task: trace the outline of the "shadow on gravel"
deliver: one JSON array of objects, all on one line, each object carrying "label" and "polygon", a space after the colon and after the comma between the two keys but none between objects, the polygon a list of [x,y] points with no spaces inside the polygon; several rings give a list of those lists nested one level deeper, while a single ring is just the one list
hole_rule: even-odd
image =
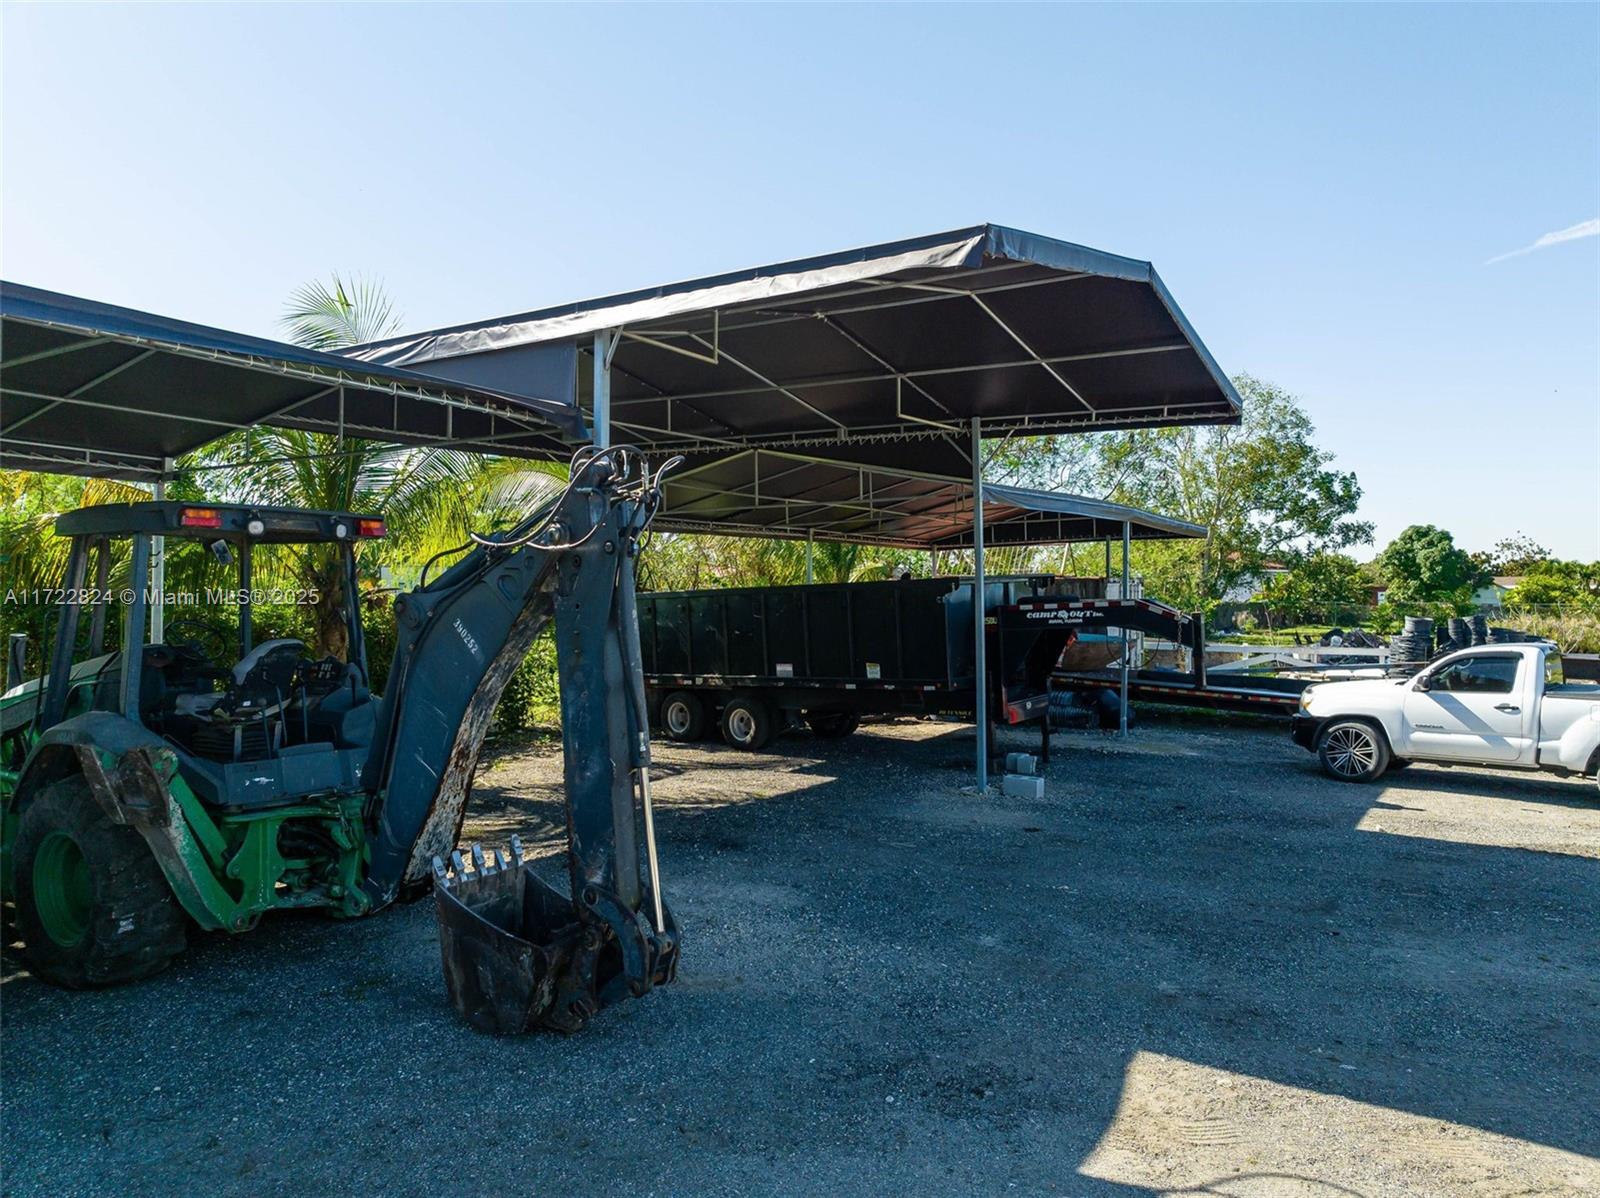
[{"label": "shadow on gravel", "polygon": [[1600,809],[1600,789],[1592,779],[1561,780],[1545,773],[1412,766],[1383,776],[1376,785],[1360,789],[1382,793],[1392,788],[1504,799],[1579,809]]},{"label": "shadow on gravel", "polygon": [[[431,902],[354,923],[274,918],[247,938],[204,940],[169,974],[125,991],[65,996],[20,977],[5,985],[7,1139],[18,1179],[64,1169],[63,1190],[95,1188],[76,1170],[144,1163],[151,1193],[225,1159],[240,1192],[273,1190],[290,1177],[320,1189],[419,1194],[521,1158],[546,1192],[998,1192],[1149,1196],[1162,1191],[1079,1173],[1118,1117],[1130,1063],[1140,1052],[1577,1152],[1600,1153],[1600,962],[1596,958],[1600,869],[1593,860],[1480,845],[1368,835],[1354,826],[1384,792],[1325,781],[1277,732],[1217,729],[1215,756],[1112,752],[1090,739],[1056,743],[1043,802],[971,797],[941,765],[971,752],[970,729],[908,741],[865,733],[839,743],[789,737],[760,759],[712,744],[661,750],[659,826],[667,889],[685,933],[682,984],[605,1015],[580,1037],[490,1041],[456,1024],[438,982]],[[466,835],[492,842],[515,830],[548,850],[563,833],[559,756],[480,779]],[[1405,786],[1584,808],[1540,781],[1408,770]],[[1234,1172],[1177,1192],[1220,1193],[1246,1175]],[[743,773],[761,781],[762,795],[729,793]],[[1035,737],[1007,734],[1000,748],[1032,750]],[[1307,1177],[1307,1193],[1357,1191]],[[1175,1110],[1170,1122],[1180,1140],[1194,1112]],[[282,1145],[304,1146],[303,1159],[284,1162]]]},{"label": "shadow on gravel", "polygon": [[[869,842],[798,885],[855,935],[906,944],[934,942],[938,979],[904,1011],[918,1040],[960,1044],[965,1060],[1028,1058],[1045,1095],[1058,1089],[1049,1076],[1097,1077],[1096,1118],[1064,1126],[1105,1127],[1131,1051],[1147,1048],[1225,1070],[1591,1155],[1600,1152],[1595,1069],[1600,1066],[1600,970],[1595,935],[1600,863],[1527,848],[1382,838],[1355,827],[1386,791],[1325,780],[1296,748],[1272,744],[1256,759],[1202,761],[1175,779],[1160,756],[1080,751],[1061,743],[1047,772],[1052,796],[1009,829],[978,817],[965,826],[940,819],[913,850],[872,851],[875,827],[902,825],[914,794],[890,776],[877,791],[850,769],[889,756],[905,768],[907,754],[863,738],[824,748],[793,772],[820,776],[813,787],[759,802],[671,812],[664,827],[679,853],[698,843],[753,845],[756,859],[770,852],[775,833],[791,861],[822,862],[812,834],[841,828]],[[1584,809],[1593,805],[1552,779],[1412,768],[1394,777],[1394,786]],[[919,773],[962,759],[972,733],[960,729],[915,745]],[[1032,749],[1033,736],[1011,733],[1001,749]],[[955,978],[972,1004],[941,1002]],[[840,895],[870,895],[867,905],[843,907]],[[747,769],[748,758],[730,751],[727,769]],[[1263,725],[1244,723],[1246,747]]]}]

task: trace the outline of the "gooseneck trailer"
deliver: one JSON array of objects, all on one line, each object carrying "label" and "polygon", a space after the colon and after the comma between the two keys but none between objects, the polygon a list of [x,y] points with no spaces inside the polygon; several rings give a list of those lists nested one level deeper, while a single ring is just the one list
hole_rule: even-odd
[{"label": "gooseneck trailer", "polygon": [[[658,731],[676,741],[699,740],[716,727],[733,746],[758,751],[781,731],[809,726],[819,737],[842,737],[853,731],[864,714],[974,715],[977,695],[973,625],[973,580],[949,578],[647,593],[639,596],[640,631],[646,686]],[[984,582],[987,638],[983,673],[992,719],[1012,725],[1038,721],[1047,756],[1050,672],[1075,633],[1070,629],[1030,617],[1055,603],[1053,576],[992,577]]]}]

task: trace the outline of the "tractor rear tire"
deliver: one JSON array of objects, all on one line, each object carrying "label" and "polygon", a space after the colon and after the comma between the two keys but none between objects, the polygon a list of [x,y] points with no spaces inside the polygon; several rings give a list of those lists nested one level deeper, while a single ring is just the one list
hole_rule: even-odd
[{"label": "tractor rear tire", "polygon": [[676,691],[667,695],[661,703],[659,721],[661,727],[672,741],[685,743],[699,741],[705,737],[707,718],[704,702],[697,696],[687,691]]},{"label": "tractor rear tire", "polygon": [[14,864],[17,921],[31,971],[41,980],[72,989],[106,986],[141,979],[164,969],[186,946],[186,919],[146,842],[135,829],[113,823],[91,794],[84,779],[75,776],[46,787],[23,811],[16,840]]},{"label": "tractor rear tire", "polygon": [[843,712],[823,712],[807,715],[807,722],[814,734],[821,739],[841,739],[850,735],[860,726],[860,715],[855,712],[845,711]]},{"label": "tractor rear tire", "polygon": [[730,746],[752,752],[761,751],[773,736],[774,722],[771,710],[764,700],[756,696],[746,694],[733,696],[725,703],[721,719],[721,727],[724,739]]}]

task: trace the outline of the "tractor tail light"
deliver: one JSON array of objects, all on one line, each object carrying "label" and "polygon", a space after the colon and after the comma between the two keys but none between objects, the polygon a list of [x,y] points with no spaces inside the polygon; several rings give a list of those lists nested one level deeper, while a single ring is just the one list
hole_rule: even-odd
[{"label": "tractor tail light", "polygon": [[182,508],[180,522],[182,526],[212,528],[220,528],[223,522],[220,512],[216,509],[208,508]]},{"label": "tractor tail light", "polygon": [[357,526],[359,537],[382,537],[386,535],[386,526],[384,521],[380,519],[360,519]]}]

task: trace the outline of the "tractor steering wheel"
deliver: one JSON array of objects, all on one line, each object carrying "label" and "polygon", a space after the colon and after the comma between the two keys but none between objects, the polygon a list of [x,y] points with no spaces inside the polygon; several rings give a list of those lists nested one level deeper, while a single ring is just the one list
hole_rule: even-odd
[{"label": "tractor steering wheel", "polygon": [[236,653],[226,632],[202,617],[191,615],[184,615],[168,621],[165,627],[164,640],[169,646],[186,648],[200,655],[210,664],[215,665],[232,660]]}]

